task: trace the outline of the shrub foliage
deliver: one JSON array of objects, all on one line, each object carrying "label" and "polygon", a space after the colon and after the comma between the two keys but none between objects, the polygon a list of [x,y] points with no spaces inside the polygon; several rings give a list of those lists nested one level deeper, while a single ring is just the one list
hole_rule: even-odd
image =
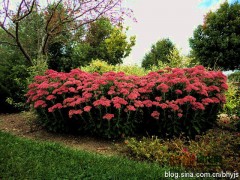
[{"label": "shrub foliage", "polygon": [[145,160],[158,163],[163,166],[167,166],[184,167],[185,169],[189,169],[202,172],[230,171],[234,171],[240,168],[239,145],[240,136],[236,132],[232,132],[220,129],[215,129],[213,130],[209,130],[205,135],[201,136],[196,136],[196,140],[190,140],[183,138],[177,138],[169,140],[163,140],[156,137],[149,138],[143,137],[140,141],[135,138],[130,138],[124,141],[126,145],[123,149],[126,155],[138,160]]},{"label": "shrub foliage", "polygon": [[35,76],[35,82],[30,85],[27,95],[29,103],[33,104],[39,115],[42,123],[45,127],[52,131],[76,131],[93,134],[104,137],[113,138],[134,134],[137,132],[146,132],[153,134],[164,136],[177,136],[183,133],[192,137],[212,127],[216,121],[216,117],[219,109],[225,101],[224,91],[227,89],[226,78],[220,71],[206,71],[203,66],[195,66],[197,67],[181,69],[177,68],[173,69],[169,68],[155,72],[151,72],[144,76],[125,75],[123,72],[110,72],[101,74],[95,73],[88,73],[77,69],[73,70],[69,73],[57,72],[49,69],[44,76]]}]

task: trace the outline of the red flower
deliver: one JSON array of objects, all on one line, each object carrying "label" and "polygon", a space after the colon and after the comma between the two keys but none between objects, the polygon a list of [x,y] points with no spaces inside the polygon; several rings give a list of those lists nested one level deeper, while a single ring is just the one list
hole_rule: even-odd
[{"label": "red flower", "polygon": [[124,99],[122,98],[117,96],[117,97],[112,98],[112,102],[115,104],[127,105],[129,103]]},{"label": "red flower", "polygon": [[162,100],[162,97],[155,97],[155,100],[159,102]]},{"label": "red flower", "polygon": [[184,115],[181,113],[179,113],[177,114],[179,118],[180,118]]},{"label": "red flower", "polygon": [[157,111],[153,111],[151,114],[152,117],[158,120],[160,115],[161,114]]},{"label": "red flower", "polygon": [[191,102],[192,108],[192,109],[196,110],[200,109],[198,110],[205,110],[205,108],[203,104],[199,102],[193,102],[192,104]]},{"label": "red flower", "polygon": [[84,92],[83,94],[83,98],[84,98],[88,99],[92,97],[94,95],[92,93]]},{"label": "red flower", "polygon": [[79,114],[80,115],[84,112],[80,109],[78,110],[70,110],[69,112],[69,116],[71,119],[73,115],[78,115]]},{"label": "red flower", "polygon": [[188,152],[188,148],[183,148],[182,151],[183,153],[187,153]]},{"label": "red flower", "polygon": [[55,97],[57,96],[52,95],[48,95],[46,98],[46,100],[50,100],[49,101],[57,98]]},{"label": "red flower", "polygon": [[69,88],[69,92],[75,93],[78,92],[75,88],[71,87]]},{"label": "red flower", "polygon": [[65,100],[64,98],[63,104],[66,104],[71,103],[76,100],[74,99],[76,98],[66,98]]},{"label": "red flower", "polygon": [[221,86],[223,89],[227,90],[228,89],[228,85],[226,83],[222,83]]},{"label": "red flower", "polygon": [[169,88],[169,86],[163,83],[157,86],[157,90],[160,90],[164,93],[168,92]]},{"label": "red flower", "polygon": [[162,109],[165,109],[169,106],[165,103],[163,103],[159,105]]},{"label": "red flower", "polygon": [[147,107],[152,107],[153,103],[151,100],[144,100],[142,103]]},{"label": "red flower", "polygon": [[218,98],[214,97],[210,98],[213,102],[214,103],[220,103],[220,100]]},{"label": "red flower", "polygon": [[144,105],[141,101],[137,100],[134,101],[134,106],[137,107],[144,107]]},{"label": "red flower", "polygon": [[44,102],[46,101],[40,100],[36,101],[34,104],[34,108],[42,107],[46,107],[48,105]]},{"label": "red flower", "polygon": [[131,92],[128,96],[128,97],[130,100],[134,100],[138,98],[140,95],[138,92]]},{"label": "red flower", "polygon": [[168,105],[168,107],[172,109],[174,111],[175,111],[179,110],[179,106],[173,103],[174,102],[169,102]]},{"label": "red flower", "polygon": [[204,105],[208,105],[210,103],[214,103],[214,101],[212,99],[208,98],[204,98],[203,100],[202,98],[202,102]]},{"label": "red flower", "polygon": [[121,104],[117,103],[114,103],[114,107],[117,109],[120,109],[121,108]]},{"label": "red flower", "polygon": [[41,83],[38,87],[38,88],[43,89],[48,89],[49,85],[48,83],[44,81],[44,82]]},{"label": "red flower", "polygon": [[62,104],[60,103],[58,103],[52,106],[53,107],[48,108],[48,112],[52,112],[56,109],[60,109],[63,108]]},{"label": "red flower", "polygon": [[114,116],[114,114],[109,114],[109,113],[105,115],[104,114],[103,119],[111,120]]},{"label": "red flower", "polygon": [[93,104],[95,107],[98,106],[103,105],[101,106],[110,107],[111,105],[111,101],[104,97],[103,97],[99,100],[97,100],[93,102]]},{"label": "red flower", "polygon": [[109,90],[108,93],[108,95],[112,95],[116,93],[114,90]]},{"label": "red flower", "polygon": [[213,85],[208,87],[208,91],[215,91],[220,92],[220,91],[219,87]]},{"label": "red flower", "polygon": [[92,107],[90,106],[85,106],[84,109],[85,112],[89,112],[90,111]]},{"label": "red flower", "polygon": [[124,95],[128,95],[129,94],[129,90],[125,88],[121,88],[123,89],[120,89],[120,93],[122,93]]},{"label": "red flower", "polygon": [[127,108],[127,110],[132,111],[136,111],[136,108],[134,106],[130,105],[128,105]]},{"label": "red flower", "polygon": [[182,94],[182,91],[178,89],[174,91],[176,92],[174,93],[178,94]]}]

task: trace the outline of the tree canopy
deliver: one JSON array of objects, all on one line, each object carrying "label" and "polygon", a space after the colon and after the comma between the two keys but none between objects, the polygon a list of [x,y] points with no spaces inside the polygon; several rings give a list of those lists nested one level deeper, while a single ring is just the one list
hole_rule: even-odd
[{"label": "tree canopy", "polygon": [[145,55],[142,62],[142,67],[147,68],[149,68],[154,65],[157,66],[159,61],[161,61],[163,63],[169,63],[169,61],[168,56],[175,46],[174,45],[171,41],[171,40],[167,38],[168,39],[163,39],[158,41],[157,43],[152,45],[150,52],[146,54]]},{"label": "tree canopy", "polygon": [[102,18],[91,24],[89,30],[86,35],[86,43],[88,43],[90,47],[89,55],[88,59],[92,60],[93,59],[100,59],[107,62],[113,65],[120,64],[124,61],[122,60],[129,55],[132,49],[132,46],[136,45],[135,44],[135,36],[130,37],[129,43],[125,30],[124,32],[124,27],[118,26],[120,27],[114,26],[112,25],[110,21],[106,18]]},{"label": "tree canopy", "polygon": [[90,24],[88,29],[84,30],[79,38],[70,42],[66,44],[61,43],[57,42],[53,44],[49,47],[49,68],[59,71],[69,71],[74,68],[87,65],[93,60],[100,59],[112,65],[121,64],[124,58],[130,54],[132,47],[135,43],[135,36],[130,37],[129,40],[123,27],[115,26],[111,23],[109,19],[102,16],[101,18]]},{"label": "tree canopy", "polygon": [[203,26],[200,24],[194,32],[193,38],[190,39],[190,46],[192,49],[192,54],[202,65],[213,68],[220,68],[224,70],[231,70],[240,69],[240,30],[239,26],[240,22],[240,4],[237,2],[233,4],[229,4],[226,2],[221,5],[219,9],[214,12],[210,12],[206,14]]}]

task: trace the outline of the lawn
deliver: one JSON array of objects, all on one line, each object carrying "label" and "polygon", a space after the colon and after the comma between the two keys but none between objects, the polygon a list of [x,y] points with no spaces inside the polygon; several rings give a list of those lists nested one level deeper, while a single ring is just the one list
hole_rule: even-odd
[{"label": "lawn", "polygon": [[0,130],[0,179],[77,179],[161,179],[164,175],[165,171],[169,171],[170,169],[166,167],[161,167],[156,164],[151,163],[139,162],[116,156],[106,156],[72,149],[63,146],[57,143],[43,142],[26,139],[14,136],[8,133],[2,132]]}]

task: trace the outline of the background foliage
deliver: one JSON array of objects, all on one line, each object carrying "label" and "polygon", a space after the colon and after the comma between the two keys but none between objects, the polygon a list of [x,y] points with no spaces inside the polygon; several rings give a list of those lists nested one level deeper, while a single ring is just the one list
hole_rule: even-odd
[{"label": "background foliage", "polygon": [[198,26],[194,32],[194,36],[190,40],[190,46],[192,49],[193,56],[204,66],[214,68],[220,68],[223,70],[233,70],[240,69],[240,32],[239,28],[240,20],[240,5],[237,1],[231,5],[227,2],[223,3],[217,11],[213,12],[209,12],[205,17],[204,24]]}]

